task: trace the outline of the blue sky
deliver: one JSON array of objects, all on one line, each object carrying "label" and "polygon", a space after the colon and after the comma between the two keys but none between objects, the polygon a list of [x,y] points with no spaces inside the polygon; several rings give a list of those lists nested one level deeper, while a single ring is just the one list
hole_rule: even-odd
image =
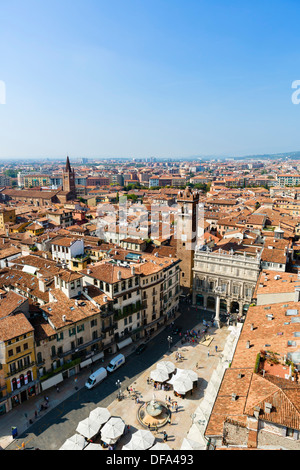
[{"label": "blue sky", "polygon": [[240,155],[285,152],[300,150],[300,106],[292,103],[292,82],[300,79],[300,2],[296,0],[138,0],[43,0],[2,0],[0,35],[0,80],[6,84],[6,104],[0,106],[0,157],[62,157],[68,154],[72,157],[146,157],[150,156],[175,157],[197,155]]}]

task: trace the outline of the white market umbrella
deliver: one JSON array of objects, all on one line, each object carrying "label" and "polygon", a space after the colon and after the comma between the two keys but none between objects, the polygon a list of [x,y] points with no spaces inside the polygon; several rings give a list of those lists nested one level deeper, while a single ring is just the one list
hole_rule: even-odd
[{"label": "white market umbrella", "polygon": [[172,362],[168,361],[162,361],[158,363],[157,364],[157,369],[166,369],[169,374],[174,372],[176,368],[175,366]]},{"label": "white market umbrella", "polygon": [[93,410],[90,413],[89,417],[94,421],[100,426],[104,424],[108,421],[111,416],[111,414],[107,408],[99,407],[98,407]]},{"label": "white market umbrella", "polygon": [[206,446],[207,442],[204,437],[203,433],[204,432],[200,430],[196,423],[194,423],[191,427],[187,435],[187,439],[190,441],[193,441],[202,446]]},{"label": "white market umbrella", "polygon": [[193,382],[198,381],[198,374],[192,370],[181,369],[178,371],[177,369],[177,373],[179,373],[179,377],[184,376],[186,376],[190,378]]},{"label": "white market umbrella", "polygon": [[74,434],[71,438],[68,438],[65,442],[60,448],[59,450],[83,450],[86,445],[87,445],[86,441],[84,437],[78,434]]},{"label": "white market umbrella", "polygon": [[103,450],[102,446],[100,445],[102,444],[90,443],[84,448],[85,452],[87,449],[88,451],[93,450]]},{"label": "white market umbrella", "polygon": [[152,446],[150,450],[152,451],[153,450],[171,450],[171,448],[165,443],[160,442],[156,443],[153,447]]},{"label": "white market umbrella", "polygon": [[184,394],[189,391],[192,390],[193,386],[193,383],[190,378],[185,376],[181,376],[173,383],[173,387],[174,391],[181,395]]},{"label": "white market umbrella", "polygon": [[[117,417],[111,417],[103,427],[101,431],[101,439],[105,442],[109,444],[111,443],[115,443],[116,441],[123,433],[125,428],[125,424],[123,420],[121,418]],[[109,442],[107,441],[112,441],[114,440],[115,442]]]},{"label": "white market umbrella", "polygon": [[180,450],[204,450],[205,448],[205,446],[204,445],[190,439],[184,438],[181,446]]},{"label": "white market umbrella", "polygon": [[174,374],[168,382],[169,384],[173,385],[176,381],[176,380],[180,379],[180,375],[177,371],[176,374]]},{"label": "white market umbrella", "polygon": [[100,426],[94,421],[90,418],[87,418],[82,421],[78,423],[76,430],[80,434],[88,439],[90,439],[96,435],[99,431]]},{"label": "white market umbrella", "polygon": [[150,372],[150,374],[151,379],[152,379],[156,382],[164,382],[168,380],[169,379],[169,375],[167,371],[162,369],[156,369]]},{"label": "white market umbrella", "polygon": [[138,430],[137,432],[133,433],[130,442],[126,445],[131,448],[133,449],[131,450],[146,450],[150,448],[154,444],[155,440],[155,438],[151,432],[147,430]]}]

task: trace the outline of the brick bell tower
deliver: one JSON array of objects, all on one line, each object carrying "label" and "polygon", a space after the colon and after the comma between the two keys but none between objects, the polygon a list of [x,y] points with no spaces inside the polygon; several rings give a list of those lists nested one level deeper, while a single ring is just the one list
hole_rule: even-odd
[{"label": "brick bell tower", "polygon": [[199,196],[198,192],[192,192],[190,188],[187,188],[183,191],[179,191],[177,199],[177,203],[179,207],[177,218],[176,236],[177,258],[181,259],[180,268],[181,266],[181,273],[180,284],[182,291],[182,293],[187,295],[192,292],[193,282],[194,252],[195,252],[197,236],[197,212],[199,200]]},{"label": "brick bell tower", "polygon": [[75,178],[75,171],[71,169],[70,161],[68,155],[67,157],[65,170],[63,173],[63,191],[69,193],[74,198],[76,197]]}]

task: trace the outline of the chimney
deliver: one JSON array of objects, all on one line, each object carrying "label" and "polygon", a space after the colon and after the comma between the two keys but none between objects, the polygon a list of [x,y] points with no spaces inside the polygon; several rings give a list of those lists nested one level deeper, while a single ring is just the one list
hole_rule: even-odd
[{"label": "chimney", "polygon": [[66,315],[62,315],[62,321],[65,322],[66,322]]},{"label": "chimney", "polygon": [[270,414],[272,410],[272,404],[270,403],[265,403],[265,410],[264,410],[266,414]]},{"label": "chimney", "polygon": [[254,407],[254,416],[257,420],[259,417],[260,412],[260,408],[259,406],[255,406],[257,407]]},{"label": "chimney", "polygon": [[131,266],[131,274],[134,275],[135,275],[135,267],[133,266]]},{"label": "chimney", "polygon": [[299,302],[300,298],[300,288],[296,288],[295,291],[295,296],[294,300],[295,302]]},{"label": "chimney", "polygon": [[250,341],[247,341],[246,346],[247,349],[251,348],[250,347]]}]

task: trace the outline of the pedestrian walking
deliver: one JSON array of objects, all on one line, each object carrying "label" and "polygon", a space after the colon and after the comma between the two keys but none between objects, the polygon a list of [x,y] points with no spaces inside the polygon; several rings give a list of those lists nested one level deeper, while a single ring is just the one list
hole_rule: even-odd
[{"label": "pedestrian walking", "polygon": [[163,441],[166,442],[168,438],[168,436],[165,430],[163,433]]},{"label": "pedestrian walking", "polygon": [[218,350],[218,346],[216,344],[215,349],[216,353]]},{"label": "pedestrian walking", "polygon": [[209,358],[210,354],[209,349],[207,355]]},{"label": "pedestrian walking", "polygon": [[59,393],[60,390],[58,386],[56,388],[57,393]]}]

